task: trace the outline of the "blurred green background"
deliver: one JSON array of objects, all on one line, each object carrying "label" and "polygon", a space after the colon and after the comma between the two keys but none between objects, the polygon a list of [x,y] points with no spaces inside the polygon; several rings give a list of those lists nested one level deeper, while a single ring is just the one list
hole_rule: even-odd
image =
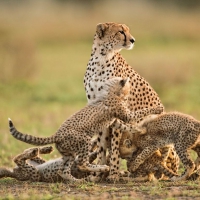
[{"label": "blurred green background", "polygon": [[[90,56],[96,25],[101,22],[116,22],[123,23],[129,26],[132,34],[136,40],[134,49],[130,51],[123,50],[122,54],[130,65],[153,86],[159,95],[167,111],[175,110],[191,114],[200,120],[200,6],[200,1],[182,1],[176,0],[172,1],[140,0],[107,0],[95,1],[89,0],[85,1],[43,0],[28,1],[18,0],[0,0],[0,7],[0,165],[12,166],[10,159],[30,145],[18,141],[10,136],[8,128],[8,116],[12,119],[19,131],[36,135],[45,136],[53,134],[64,120],[87,103],[83,83],[83,76]],[[58,155],[55,151],[54,156]]]}]

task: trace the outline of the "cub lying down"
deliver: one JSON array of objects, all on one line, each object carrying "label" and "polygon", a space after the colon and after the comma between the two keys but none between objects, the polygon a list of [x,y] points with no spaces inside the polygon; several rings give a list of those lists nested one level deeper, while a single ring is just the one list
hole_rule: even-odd
[{"label": "cub lying down", "polygon": [[[71,164],[71,159],[73,159],[74,158],[69,156],[67,157],[62,157],[55,159],[47,161],[40,157],[41,154],[49,154],[53,151],[53,147],[51,146],[47,146],[45,147],[35,147],[24,150],[24,152],[18,155],[14,158],[14,162],[15,162],[17,166],[13,169],[9,169],[4,167],[0,167],[0,178],[9,177],[14,178],[21,181],[44,182],[65,182],[63,183],[69,182],[70,178],[66,178],[65,176],[62,176],[62,171],[66,168],[64,167],[69,167],[70,162]],[[75,177],[77,181],[81,181],[85,180],[83,178],[87,177],[90,173],[80,171],[75,161],[71,167],[71,174]],[[90,162],[91,162],[96,158],[96,154],[92,153],[90,157]]]},{"label": "cub lying down", "polygon": [[[62,157],[47,161],[40,157],[41,154],[50,154],[53,150],[53,146],[48,146],[44,147],[34,147],[24,150],[24,152],[18,155],[13,159],[17,166],[13,169],[9,169],[4,167],[0,167],[0,178],[9,177],[14,178],[21,181],[44,182],[61,182],[65,183],[69,182],[70,178],[66,178],[65,176],[62,176],[62,171],[66,168],[64,167],[69,167],[72,157]],[[139,177],[145,175],[147,175],[150,181],[153,176],[150,176],[152,171],[152,168],[155,172],[159,171],[150,166],[148,160],[143,163],[144,167],[139,168],[136,172],[129,177],[128,181],[131,180],[130,177],[137,177],[134,181],[139,180],[137,181],[144,180]],[[90,176],[90,172],[84,172],[79,169],[77,164],[75,161],[71,168],[71,173],[76,179],[76,181],[81,182],[85,180],[87,181],[91,181]],[[125,158],[128,154],[132,155],[133,150],[129,145],[125,151],[125,146],[121,145],[122,148],[120,149],[121,157]],[[90,162],[96,159],[98,153],[94,152],[90,154]],[[162,159],[158,159],[158,161],[153,163],[153,166],[158,165],[156,167],[161,169],[159,161]],[[101,180],[105,180],[109,173],[102,173]],[[128,160],[128,170],[130,165],[134,160],[134,156]],[[121,177],[120,180],[127,180],[125,177]],[[157,173],[156,175],[158,176],[161,175]],[[153,159],[158,157],[158,156]]]}]

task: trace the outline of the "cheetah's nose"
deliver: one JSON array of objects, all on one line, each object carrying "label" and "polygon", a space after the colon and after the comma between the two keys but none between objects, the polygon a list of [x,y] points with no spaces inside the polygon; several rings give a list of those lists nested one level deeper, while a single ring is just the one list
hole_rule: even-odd
[{"label": "cheetah's nose", "polygon": [[131,41],[129,42],[134,43],[135,41],[135,39],[133,38],[129,40]]}]

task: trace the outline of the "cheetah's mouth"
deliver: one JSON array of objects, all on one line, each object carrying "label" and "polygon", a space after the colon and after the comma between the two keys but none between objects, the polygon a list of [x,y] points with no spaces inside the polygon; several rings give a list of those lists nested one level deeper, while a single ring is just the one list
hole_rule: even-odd
[{"label": "cheetah's mouth", "polygon": [[127,50],[131,50],[134,46],[134,44],[132,42],[131,44],[125,45],[124,45]]}]

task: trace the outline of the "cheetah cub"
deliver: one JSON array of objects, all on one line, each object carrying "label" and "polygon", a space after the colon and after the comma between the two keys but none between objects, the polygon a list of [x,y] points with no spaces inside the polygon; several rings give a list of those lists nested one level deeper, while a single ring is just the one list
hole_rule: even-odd
[{"label": "cheetah cub", "polygon": [[[175,152],[172,146],[168,147],[165,147],[160,149],[155,152],[140,165],[140,167],[130,174],[130,178],[131,177],[136,181],[149,181],[166,180],[173,177],[178,175],[178,167],[177,163],[179,163],[179,159],[177,155],[178,154],[174,155]],[[128,171],[131,171],[132,167],[132,165],[134,165],[135,160],[137,157],[142,151],[142,149],[138,149],[137,151],[132,154],[131,158],[127,158],[127,167]],[[172,161],[177,164],[175,165],[167,166],[167,159],[173,152],[173,156],[172,158],[177,160]]]},{"label": "cheetah cub", "polygon": [[[107,81],[101,94],[97,95],[97,98],[84,108],[70,117],[63,123],[55,134],[49,137],[37,137],[30,135],[22,133],[16,130],[11,120],[9,120],[10,131],[11,135],[17,139],[30,144],[37,145],[43,145],[55,143],[56,148],[61,154],[64,157],[72,156],[73,158],[70,165],[69,163],[67,168],[61,172],[64,174],[61,176],[74,180],[74,178],[71,174],[71,167],[75,159],[78,164],[78,166],[81,170],[93,172],[104,172],[109,171],[109,166],[105,165],[97,165],[89,163],[89,154],[91,146],[90,142],[95,133],[99,133],[98,138],[101,138],[102,133],[101,131],[103,127],[108,127],[111,121],[113,121],[116,117],[124,121],[129,121],[133,119],[138,114],[137,112],[133,113],[127,108],[127,98],[129,94],[130,90],[129,78],[121,78],[117,77]],[[157,109],[152,108],[150,113],[147,112],[146,114],[154,113],[160,113],[162,109],[158,107]]]},{"label": "cheetah cub", "polygon": [[[12,169],[9,169],[4,167],[0,167],[0,178],[9,177],[14,178],[20,181],[44,182],[61,182],[65,183],[69,181],[58,174],[68,167],[68,163],[70,163],[72,158],[69,156],[70,157],[65,157],[65,159],[61,158],[57,158],[52,160],[46,161],[42,158],[39,156],[42,154],[49,154],[53,151],[53,147],[51,146],[48,146],[44,147],[38,147],[40,148],[35,147],[24,150],[24,152],[18,155],[13,159],[15,163],[17,166]],[[88,174],[85,172],[83,172],[78,169],[76,164],[74,163],[71,168],[72,168],[72,174],[76,179],[77,177],[77,181],[84,181],[84,179],[81,179],[87,177]]]},{"label": "cheetah cub", "polygon": [[[159,115],[150,115],[136,126],[130,124],[126,124],[119,120],[115,120],[112,125],[112,127],[117,129],[130,131],[133,135],[132,139],[136,147],[143,149],[141,153],[137,156],[135,160],[131,166],[131,172],[136,171],[141,164],[160,148],[169,146],[173,145],[179,157],[185,168],[184,173],[180,177],[176,176],[172,177],[172,181],[179,181],[188,179],[193,172],[196,165],[196,169],[199,169],[200,157],[200,150],[199,146],[200,140],[200,122],[195,119],[191,116],[184,114],[176,112],[170,112]],[[189,149],[196,151],[198,156],[195,163],[190,159],[188,152]]]},{"label": "cheetah cub", "polygon": [[[165,180],[170,178],[178,174],[179,162],[179,158],[174,149],[173,146],[169,146],[171,147],[164,147],[156,151],[154,154],[144,161],[137,170],[131,173],[126,174],[124,175],[128,175],[128,179],[132,179],[135,181],[148,181]],[[127,162],[127,169],[130,173],[133,164],[136,158],[142,151],[142,149],[135,146],[133,142],[132,135],[128,133],[127,134],[123,134],[120,142],[120,146],[119,150],[121,158],[123,158],[128,161]]]}]

